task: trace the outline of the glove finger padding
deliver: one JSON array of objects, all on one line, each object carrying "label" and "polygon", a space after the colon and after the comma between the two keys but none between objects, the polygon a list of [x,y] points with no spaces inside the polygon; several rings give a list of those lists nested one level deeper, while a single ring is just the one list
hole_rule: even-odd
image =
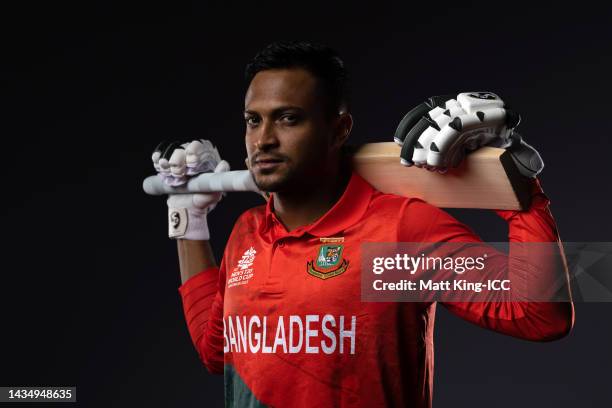
[{"label": "glove finger padding", "polygon": [[412,160],[415,164],[422,165],[428,164],[427,159],[431,144],[433,140],[443,127],[444,128],[451,120],[450,109],[445,109],[437,107],[428,113],[429,118],[431,118],[430,126],[419,135],[417,134],[418,139],[414,150]]},{"label": "glove finger padding", "polygon": [[194,175],[213,171],[221,160],[218,150],[214,147],[210,141],[202,139],[199,139],[187,144],[185,149],[186,155],[186,163],[187,175]]},{"label": "glove finger padding", "polygon": [[491,108],[471,113],[467,113],[456,117],[438,132],[436,132],[429,145],[429,150],[425,160],[428,165],[446,167],[455,167],[462,159],[466,152],[474,150],[499,138],[499,133],[504,130],[499,128],[504,126],[505,112],[503,108]]},{"label": "glove finger padding", "polygon": [[153,165],[158,174],[166,184],[173,186],[183,185],[186,181],[185,174],[185,156],[184,147],[179,141],[161,141],[154,150],[152,156]]},{"label": "glove finger padding", "polygon": [[[511,145],[508,141],[514,127],[518,125],[521,117],[511,111],[506,110],[503,100],[491,92],[465,92],[454,97],[432,97],[408,113],[402,120],[394,138],[396,142],[402,141],[401,163],[405,165],[415,165],[432,170],[443,172],[450,167],[456,167],[463,159],[465,154],[486,145]],[[423,113],[427,106],[431,109]],[[418,113],[423,115],[418,118]]]},{"label": "glove finger padding", "polygon": [[444,102],[455,97],[452,95],[443,95],[441,96],[432,96],[422,103],[408,112],[400,122],[395,132],[394,139],[398,144],[402,144],[407,134],[425,114],[437,106],[442,107],[444,106]]},{"label": "glove finger padding", "polygon": [[181,143],[177,141],[169,142],[161,142],[153,152],[152,159],[154,167],[160,176],[167,185],[174,186],[179,186],[184,184],[188,181],[188,177],[202,173],[211,172],[221,160],[217,149],[208,140],[200,139],[189,142]]},{"label": "glove finger padding", "polygon": [[153,163],[155,169],[161,177],[165,179],[171,177],[170,159],[175,150],[182,148],[180,143],[177,141],[162,141],[155,149],[152,155],[152,159]]}]

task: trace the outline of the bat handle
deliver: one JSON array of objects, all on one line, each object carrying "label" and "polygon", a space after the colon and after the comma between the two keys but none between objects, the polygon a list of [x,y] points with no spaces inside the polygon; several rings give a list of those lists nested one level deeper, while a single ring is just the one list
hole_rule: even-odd
[{"label": "bat handle", "polygon": [[157,175],[147,177],[143,182],[143,188],[144,192],[150,195],[183,194],[219,192],[225,192],[246,191],[257,192],[259,191],[249,171],[247,170],[239,170],[220,173],[204,173],[194,177],[184,185],[176,187],[170,186],[163,182],[161,176]]}]

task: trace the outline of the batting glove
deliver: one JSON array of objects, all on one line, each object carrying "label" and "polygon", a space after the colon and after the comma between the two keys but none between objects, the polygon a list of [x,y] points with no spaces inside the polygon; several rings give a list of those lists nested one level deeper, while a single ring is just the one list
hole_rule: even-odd
[{"label": "batting glove", "polygon": [[399,124],[394,137],[395,142],[401,145],[401,163],[406,166],[418,166],[433,171],[445,172],[448,168],[457,167],[462,161],[466,154],[483,146],[488,146],[504,148],[509,151],[522,175],[533,178],[543,170],[543,162],[538,152],[524,141],[514,130],[520,121],[520,115],[507,108],[500,97],[490,92],[468,92],[457,95],[433,96],[407,113]]},{"label": "batting glove", "polygon": [[[220,158],[218,151],[209,141],[201,139],[181,144],[177,142],[167,143],[163,142],[158,145],[152,156],[153,164],[158,174],[168,185],[179,186],[187,183],[190,177],[206,172],[213,172],[217,173],[229,171],[230,167],[228,163]],[[209,240],[210,236],[207,220],[207,214],[214,209],[217,203],[221,200],[223,193],[210,193],[208,194],[170,194],[167,199],[168,211],[168,234],[170,238],[193,240]]]}]

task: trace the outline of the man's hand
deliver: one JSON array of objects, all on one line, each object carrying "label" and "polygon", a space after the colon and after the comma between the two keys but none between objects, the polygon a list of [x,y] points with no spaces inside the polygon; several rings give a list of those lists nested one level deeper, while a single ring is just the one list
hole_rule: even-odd
[{"label": "man's hand", "polygon": [[[216,148],[207,140],[195,140],[188,143],[181,144],[177,142],[168,143],[163,142],[158,145],[152,156],[153,164],[159,175],[168,185],[177,186],[185,184],[190,177],[201,173],[213,171],[217,173],[229,171],[229,164],[221,159]],[[170,194],[167,201],[168,213],[169,237],[177,239],[198,240],[206,240],[210,239],[206,216],[216,205],[221,198],[223,193],[211,193],[209,194]]]},{"label": "man's hand", "polygon": [[527,177],[535,177],[543,168],[542,158],[534,148],[522,141],[521,137],[514,130],[520,121],[520,116],[507,108],[501,98],[491,92],[466,92],[458,95],[434,96],[407,113],[398,126],[394,139],[401,147],[401,164],[408,166],[415,165],[431,171],[445,172],[448,168],[457,167],[462,161],[466,154],[483,146],[488,146],[504,148],[509,151],[520,172]]}]

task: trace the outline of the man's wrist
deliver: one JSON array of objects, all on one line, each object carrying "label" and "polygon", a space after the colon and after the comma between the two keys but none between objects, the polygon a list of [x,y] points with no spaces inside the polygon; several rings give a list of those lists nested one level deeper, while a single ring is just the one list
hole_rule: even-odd
[{"label": "man's wrist", "polygon": [[198,212],[185,208],[168,208],[168,237],[175,239],[198,240],[209,240],[210,236],[207,221],[206,212]]}]

